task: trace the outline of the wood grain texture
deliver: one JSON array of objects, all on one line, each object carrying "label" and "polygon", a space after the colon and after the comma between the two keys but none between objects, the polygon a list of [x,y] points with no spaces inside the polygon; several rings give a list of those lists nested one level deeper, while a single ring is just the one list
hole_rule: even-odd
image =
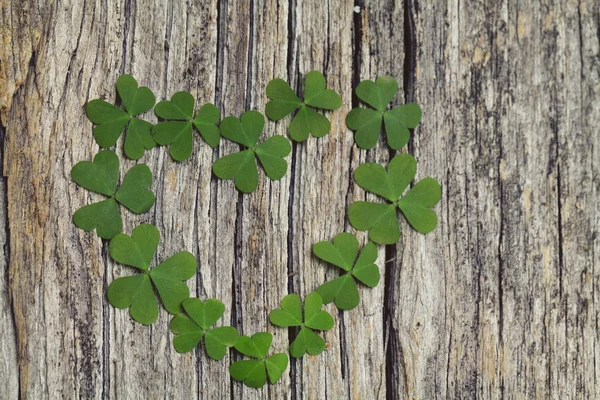
[{"label": "wood grain texture", "polygon": [[[157,0],[85,1],[0,0],[0,134],[4,180],[0,181],[0,359],[1,398],[290,398],[329,399],[532,398],[581,399],[600,398],[600,291],[600,129],[600,4],[592,0],[493,1],[465,2],[374,1],[226,0],[167,2]],[[393,155],[382,140],[373,151],[357,150],[343,120],[348,111],[359,104],[351,89],[361,80],[389,74],[397,77],[401,87],[394,104],[416,101],[422,105],[424,119],[405,150],[418,158],[417,179],[430,175],[442,183],[438,229],[427,235],[417,234],[402,220],[403,236],[397,245],[380,248],[381,283],[374,289],[361,288],[361,305],[351,312],[335,313],[336,327],[325,334],[328,348],[322,355],[293,361],[279,383],[256,391],[230,380],[227,368],[240,357],[234,353],[219,362],[209,360],[201,350],[180,356],[173,349],[165,311],[152,327],[143,327],[106,303],[105,292],[112,279],[132,272],[109,259],[106,243],[76,228],[70,221],[74,210],[99,198],[70,181],[70,168],[98,152],[83,106],[94,97],[116,101],[115,81],[119,74],[131,73],[162,100],[181,90],[190,90],[199,104],[215,102],[224,116],[264,110],[267,81],[279,76],[301,91],[305,74],[312,69],[323,71],[329,86],[342,94],[343,108],[329,114],[333,131],[326,137],[293,145],[287,176],[274,183],[261,173],[257,192],[241,196],[230,181],[218,181],[209,167],[219,157],[238,148],[226,140],[214,151],[196,137],[192,158],[182,163],[173,162],[165,148],[152,149],[142,159],[153,171],[157,205],[141,217],[124,210],[124,232],[141,223],[155,223],[162,235],[154,263],[184,249],[197,255],[199,271],[188,283],[194,296],[219,298],[228,306],[224,319],[246,334],[267,330],[274,334],[273,351],[284,351],[294,332],[272,326],[267,315],[287,293],[307,294],[338,273],[311,255],[311,245],[343,231],[354,232],[345,215],[350,202],[371,197],[354,184],[351,174],[365,161],[387,162]],[[290,117],[278,122],[266,122],[265,135],[285,134]],[[122,157],[122,139],[116,147],[123,175],[135,162]],[[150,111],[143,118],[157,121]]]}]

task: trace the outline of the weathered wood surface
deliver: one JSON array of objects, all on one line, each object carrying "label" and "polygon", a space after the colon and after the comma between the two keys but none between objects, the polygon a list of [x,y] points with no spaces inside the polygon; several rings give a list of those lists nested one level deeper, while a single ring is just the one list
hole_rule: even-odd
[{"label": "weathered wood surface", "polygon": [[[0,0],[0,127],[4,181],[0,181],[0,269],[0,397],[5,398],[344,398],[600,398],[600,336],[599,331],[600,231],[600,3],[593,0],[447,2],[387,1],[156,1],[42,1]],[[209,173],[213,160],[235,148],[229,143],[214,151],[196,140],[193,157],[184,163],[174,163],[162,147],[151,151],[142,159],[153,170],[156,206],[142,217],[125,212],[125,232],[142,222],[156,223],[162,235],[157,260],[184,249],[197,254],[200,269],[190,285],[195,296],[219,298],[229,306],[225,317],[246,334],[267,329],[275,333],[274,348],[284,351],[289,332],[269,325],[267,314],[287,292],[306,293],[336,274],[310,255],[311,245],[350,228],[344,215],[350,202],[366,196],[352,181],[352,171],[365,160],[386,162],[391,154],[382,143],[374,151],[358,151],[343,119],[356,101],[351,90],[359,81],[390,73],[398,78],[402,89],[395,103],[420,102],[425,116],[408,149],[419,161],[418,177],[433,176],[442,183],[444,197],[436,209],[440,218],[437,230],[425,236],[405,228],[400,244],[382,249],[378,260],[384,277],[377,289],[361,291],[362,301],[357,310],[336,314],[336,328],[327,333],[328,352],[293,362],[279,384],[254,391],[228,379],[229,359],[214,363],[201,354],[178,355],[172,348],[166,312],[151,328],[133,323],[126,312],[107,306],[104,293],[112,278],[128,272],[108,258],[106,245],[93,234],[80,231],[71,222],[72,211],[96,198],[69,181],[70,167],[98,152],[83,107],[90,98],[115,99],[115,77],[127,71],[163,99],[180,90],[190,90],[200,102],[215,101],[225,115],[238,115],[248,109],[264,110],[266,83],[279,76],[298,86],[309,69],[322,70],[344,100],[343,108],[331,114],[333,129],[328,137],[294,145],[288,175],[277,183],[262,179],[255,194],[240,196],[229,182],[218,181]],[[288,120],[267,124],[268,134],[284,133]],[[122,172],[134,163],[123,161]]]}]

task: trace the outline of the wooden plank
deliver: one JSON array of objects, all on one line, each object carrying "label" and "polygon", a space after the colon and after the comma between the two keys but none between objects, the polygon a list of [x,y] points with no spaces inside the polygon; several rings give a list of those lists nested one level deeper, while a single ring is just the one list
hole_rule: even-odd
[{"label": "wooden plank", "polygon": [[[421,2],[228,0],[166,4],[157,0],[112,2],[18,2],[0,0],[0,34],[6,46],[0,51],[0,107],[5,185],[0,181],[0,266],[8,272],[0,276],[0,369],[10,398],[104,397],[243,398],[497,398],[502,397],[599,398],[598,274],[600,214],[597,122],[600,116],[599,37],[600,5],[592,1],[545,0],[541,2],[425,3]],[[153,149],[142,160],[152,168],[157,203],[149,213],[138,217],[124,210],[125,233],[144,221],[156,224],[162,236],[155,262],[184,249],[198,255],[198,275],[188,282],[194,296],[219,298],[228,306],[224,319],[248,335],[263,329],[275,333],[274,349],[286,350],[289,332],[269,325],[268,314],[288,292],[304,295],[338,274],[311,255],[311,245],[345,230],[353,232],[346,219],[347,205],[366,196],[352,181],[353,170],[366,160],[386,163],[391,155],[383,142],[369,152],[357,150],[344,122],[346,113],[358,103],[351,86],[387,73],[399,78],[401,89],[395,104],[415,100],[422,105],[424,118],[407,149],[419,162],[417,177],[433,176],[442,182],[444,198],[436,208],[441,221],[435,232],[421,236],[403,223],[403,240],[380,251],[381,283],[375,290],[361,289],[361,304],[353,311],[335,314],[336,327],[326,334],[328,349],[323,355],[294,360],[279,384],[254,391],[228,379],[229,356],[220,362],[210,361],[201,350],[180,356],[173,349],[165,311],[153,327],[143,327],[106,303],[105,290],[114,277],[132,273],[111,261],[105,244],[92,233],[84,233],[71,224],[72,211],[99,198],[70,182],[70,169],[78,160],[91,159],[97,151],[83,107],[90,98],[116,99],[114,81],[120,73],[130,72],[163,99],[180,90],[190,90],[201,104],[215,101],[225,116],[265,107],[265,86],[272,77],[282,77],[297,89],[310,69],[323,70],[330,86],[341,93],[345,105],[330,115],[333,130],[327,137],[293,145],[289,174],[277,183],[262,177],[257,192],[241,196],[230,183],[213,178],[210,168],[215,159],[238,149],[227,141],[216,151],[196,139],[192,158],[184,163],[173,162],[165,149]],[[290,119],[266,124],[266,135],[285,134]],[[122,157],[121,173],[136,163]]]}]

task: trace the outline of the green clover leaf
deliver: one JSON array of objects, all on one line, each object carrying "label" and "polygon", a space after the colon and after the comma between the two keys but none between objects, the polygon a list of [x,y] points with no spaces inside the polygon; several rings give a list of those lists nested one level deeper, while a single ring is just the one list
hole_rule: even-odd
[{"label": "green clover leaf", "polygon": [[281,79],[272,79],[266,87],[266,93],[270,101],[266,104],[265,113],[269,119],[276,121],[281,119],[300,108],[290,123],[289,132],[291,139],[301,142],[307,140],[310,134],[315,137],[325,136],[331,129],[330,121],[323,115],[313,109],[334,110],[340,108],[342,104],[341,96],[333,90],[326,88],[326,80],[322,73],[315,71],[311,71],[306,75],[304,89],[304,102],[297,96],[287,82]]},{"label": "green clover leaf", "polygon": [[290,294],[284,297],[281,302],[281,308],[275,309],[271,311],[269,317],[271,322],[275,325],[283,327],[301,327],[300,331],[290,346],[290,353],[293,357],[298,358],[303,357],[306,352],[312,355],[320,354],[325,348],[325,340],[320,336],[316,334],[313,330],[318,330],[323,331],[331,329],[334,324],[333,317],[327,312],[321,310],[324,302],[318,293],[314,292],[307,295],[304,306],[304,314],[302,308],[302,303],[299,296],[295,294]]},{"label": "green clover leaf", "polygon": [[355,136],[355,142],[361,149],[371,149],[376,145],[379,137],[383,120],[388,143],[391,149],[397,150],[405,146],[410,138],[410,129],[415,128],[419,123],[422,115],[420,106],[415,103],[410,103],[385,111],[388,105],[394,97],[398,89],[398,84],[395,78],[387,76],[377,78],[376,82],[365,80],[359,83],[355,91],[357,97],[375,109],[361,108],[353,108],[346,117],[346,123],[349,129],[356,131]]},{"label": "green clover leaf", "polygon": [[208,299],[204,302],[196,298],[189,298],[182,301],[182,306],[187,314],[178,314],[172,318],[170,325],[171,331],[177,335],[173,340],[173,344],[176,351],[181,353],[190,351],[194,348],[204,339],[207,354],[214,360],[220,360],[225,356],[227,348],[235,345],[239,338],[239,334],[236,328],[229,326],[223,326],[210,329],[222,316],[225,310],[225,306],[221,301],[214,299]]},{"label": "green clover leaf", "polygon": [[118,234],[109,243],[109,254],[117,262],[137,268],[143,273],[115,279],[108,287],[107,296],[110,303],[115,307],[120,309],[129,308],[131,317],[136,321],[146,325],[154,322],[158,316],[158,303],[153,290],[156,290],[166,310],[173,315],[182,312],[181,302],[189,297],[189,290],[185,282],[194,275],[197,265],[195,257],[190,253],[185,251],[177,253],[149,271],[150,264],[159,242],[160,234],[155,226],[148,224],[142,224],[133,229],[131,236],[124,234]]},{"label": "green clover leaf", "polygon": [[379,268],[375,263],[377,256],[377,246],[372,242],[368,242],[358,256],[358,240],[350,233],[340,233],[334,237],[333,242],[324,241],[317,243],[313,246],[313,253],[319,258],[343,269],[346,273],[335,279],[325,283],[317,289],[325,304],[335,302],[337,309],[348,310],[355,308],[359,303],[360,298],[355,280],[356,279],[369,287],[376,287],[380,278]]},{"label": "green clover leaf", "polygon": [[151,134],[152,124],[134,117],[151,109],[155,103],[155,96],[148,87],[138,87],[137,81],[130,75],[125,74],[120,76],[117,81],[117,90],[126,111],[103,100],[95,99],[86,104],[86,113],[90,121],[96,125],[93,132],[96,143],[101,147],[107,148],[113,146],[127,127],[124,146],[124,152],[128,158],[136,160],[141,158],[146,150],[152,149],[156,144]]},{"label": "green clover leaf", "polygon": [[155,195],[149,189],[152,183],[152,174],[149,168],[144,164],[135,165],[126,174],[121,185],[117,191],[117,182],[119,174],[119,160],[116,154],[108,149],[98,153],[92,161],[81,161],[74,166],[71,171],[72,179],[79,185],[89,190],[109,197],[108,199],[82,207],[73,214],[73,221],[76,226],[87,232],[96,229],[98,236],[104,239],[110,239],[122,230],[122,220],[117,202],[122,204],[131,211],[138,214],[146,212],[155,202]]},{"label": "green clover leaf", "polygon": [[220,119],[220,113],[216,106],[212,104],[205,104],[194,117],[194,109],[195,101],[192,95],[187,92],[177,92],[172,96],[171,100],[165,100],[158,103],[155,108],[155,114],[160,118],[166,120],[154,126],[152,133],[155,141],[161,145],[168,145],[170,154],[173,159],[177,161],[181,161],[185,160],[191,156],[193,145],[193,141],[192,126],[195,126],[209,146],[215,147],[219,144],[220,138],[219,128],[217,126]]},{"label": "green clover leaf", "polygon": [[264,127],[264,118],[261,113],[254,111],[246,111],[239,119],[232,116],[224,118],[221,123],[221,133],[223,137],[240,144],[248,149],[222,157],[213,164],[213,171],[216,176],[222,179],[233,179],[237,189],[246,193],[254,191],[258,185],[258,172],[256,158],[259,160],[267,176],[273,180],[279,180],[284,176],[287,170],[287,163],[283,157],[287,156],[291,151],[290,141],[281,135],[276,135],[257,145],[258,140]]},{"label": "green clover leaf", "polygon": [[427,233],[435,229],[437,222],[437,215],[431,208],[437,204],[441,197],[441,189],[439,184],[434,178],[423,178],[401,198],[402,194],[412,181],[416,173],[416,160],[408,154],[399,154],[391,160],[386,171],[383,167],[375,163],[366,163],[358,167],[354,175],[355,182],[364,189],[380,196],[387,200],[391,204],[381,204],[362,201],[355,202],[350,205],[348,214],[350,222],[357,230],[364,231],[369,230],[369,237],[373,242],[381,244],[394,244],[400,237],[400,230],[397,219],[397,208],[402,212],[412,227],[422,233]]},{"label": "green clover leaf", "polygon": [[281,377],[288,365],[288,356],[283,353],[279,353],[266,357],[272,341],[272,335],[267,332],[258,332],[251,337],[245,336],[241,336],[235,346],[236,350],[245,355],[256,359],[254,360],[244,360],[238,361],[230,365],[229,371],[232,378],[239,381],[243,381],[246,386],[253,388],[260,388],[266,383],[268,374],[270,384],[275,384]]}]

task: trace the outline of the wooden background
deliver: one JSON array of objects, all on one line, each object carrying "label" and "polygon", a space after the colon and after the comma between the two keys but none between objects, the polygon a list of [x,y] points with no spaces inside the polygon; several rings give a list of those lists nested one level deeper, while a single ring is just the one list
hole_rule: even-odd
[{"label": "wooden background", "polygon": [[[600,197],[600,3],[594,0],[377,1],[225,0],[200,1],[0,0],[0,98],[3,177],[0,188],[0,353],[0,398],[309,398],[313,399],[440,398],[528,398],[589,399],[600,396]],[[401,88],[395,104],[418,101],[425,115],[407,150],[418,159],[418,177],[433,176],[442,183],[443,197],[436,209],[440,226],[426,237],[406,228],[399,244],[381,249],[378,261],[384,278],[376,289],[361,289],[362,302],[354,311],[336,314],[336,327],[327,333],[328,351],[293,362],[279,384],[254,391],[228,378],[229,359],[214,363],[201,353],[180,355],[173,351],[166,311],[152,327],[141,326],[107,304],[104,291],[113,278],[131,272],[110,260],[105,243],[71,224],[72,212],[98,198],[70,181],[70,168],[78,161],[91,159],[98,150],[83,105],[92,98],[116,99],[116,76],[129,72],[163,99],[180,90],[190,90],[200,103],[215,102],[225,115],[239,115],[247,109],[264,110],[266,83],[280,76],[297,88],[310,69],[322,70],[345,102],[341,109],[331,114],[332,132],[326,137],[294,145],[288,174],[278,183],[261,178],[257,192],[241,196],[230,181],[220,182],[211,175],[212,161],[236,148],[228,142],[214,151],[197,139],[192,157],[184,163],[173,162],[164,148],[153,149],[141,159],[152,168],[157,202],[150,212],[140,217],[124,210],[125,233],[144,221],[156,224],[162,235],[156,261],[182,250],[193,251],[200,261],[197,276],[188,282],[197,297],[219,297],[228,306],[225,318],[246,334],[267,329],[275,334],[274,348],[285,350],[289,332],[269,325],[268,313],[287,292],[306,293],[337,273],[311,256],[311,245],[350,228],[345,217],[348,203],[366,196],[352,181],[353,170],[364,161],[387,162],[391,155],[384,143],[369,152],[357,149],[343,121],[356,102],[351,89],[361,80],[389,74],[398,78]],[[290,118],[266,125],[267,134],[284,133]],[[135,163],[126,159],[122,171]]]}]

